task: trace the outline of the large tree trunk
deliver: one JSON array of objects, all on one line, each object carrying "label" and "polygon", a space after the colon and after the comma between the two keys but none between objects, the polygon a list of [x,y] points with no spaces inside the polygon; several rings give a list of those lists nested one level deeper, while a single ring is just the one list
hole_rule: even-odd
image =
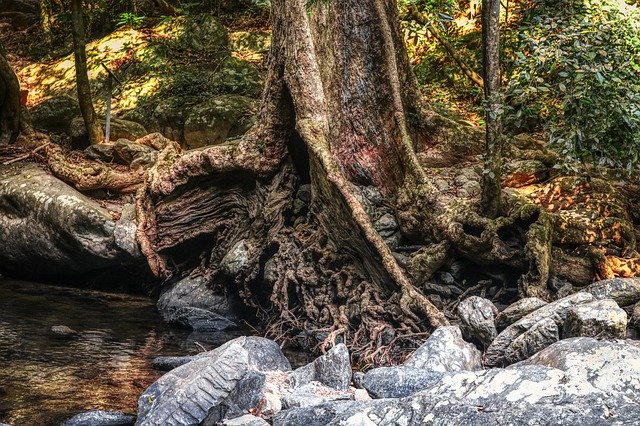
[{"label": "large tree trunk", "polygon": [[103,133],[93,106],[91,91],[88,75],[86,52],[86,42],[84,24],[84,20],[82,10],[82,0],[72,0],[72,29],[76,75],[76,81],[79,105],[85,124],[90,143],[95,144],[101,143],[103,139]]},{"label": "large tree trunk", "polygon": [[20,131],[20,114],[21,110],[20,97],[20,89],[18,80],[10,65],[5,58],[2,46],[0,46],[0,144],[14,143],[18,136]]},{"label": "large tree trunk", "polygon": [[[509,215],[492,221],[479,214],[478,202],[455,201],[439,193],[416,154],[416,149],[432,148],[446,139],[482,141],[481,133],[455,124],[423,108],[399,28],[395,0],[350,0],[317,2],[307,11],[307,0],[273,0],[273,36],[267,77],[258,124],[239,141],[186,153],[176,158],[175,153],[164,152],[148,176],[145,188],[138,193],[139,241],[154,273],[166,277],[198,268],[216,283],[231,283],[226,290],[235,292],[270,320],[273,334],[286,330],[314,330],[327,344],[343,338],[355,353],[376,362],[397,356],[432,327],[448,323],[444,315],[419,289],[450,255],[465,256],[481,263],[505,263],[526,273],[521,282],[523,293],[545,296],[550,245],[544,214],[531,205],[522,206],[512,199]],[[384,239],[375,229],[366,192],[378,189],[399,221],[402,229],[403,257],[392,251],[396,244]],[[306,184],[311,185],[309,205],[300,202],[306,200]],[[510,237],[518,231],[520,245]],[[530,225],[542,228],[529,235]]]}]

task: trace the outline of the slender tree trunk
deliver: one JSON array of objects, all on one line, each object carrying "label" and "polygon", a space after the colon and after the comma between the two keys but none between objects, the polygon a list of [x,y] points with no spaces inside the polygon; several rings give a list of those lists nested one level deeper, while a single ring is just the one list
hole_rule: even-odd
[{"label": "slender tree trunk", "polygon": [[20,115],[21,111],[20,96],[20,89],[18,80],[10,65],[5,58],[3,47],[0,45],[0,144],[14,143],[18,136],[20,131]]},{"label": "slender tree trunk", "polygon": [[76,81],[78,97],[81,111],[85,124],[90,143],[95,144],[101,143],[103,139],[102,129],[95,112],[92,100],[91,90],[88,75],[86,53],[86,44],[84,24],[82,9],[82,0],[72,0],[72,27],[76,73]]},{"label": "slender tree trunk", "polygon": [[483,208],[486,215],[490,217],[495,217],[500,213],[501,205],[501,161],[502,141],[500,79],[499,56],[499,34],[500,0],[484,0],[482,8],[482,28],[483,50],[486,135],[486,154],[482,198]]}]

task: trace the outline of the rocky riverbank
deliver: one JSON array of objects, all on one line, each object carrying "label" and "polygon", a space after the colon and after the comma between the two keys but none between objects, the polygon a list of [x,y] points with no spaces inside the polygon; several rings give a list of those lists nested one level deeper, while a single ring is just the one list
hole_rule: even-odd
[{"label": "rocky riverbank", "polygon": [[[472,296],[461,303],[458,310],[460,326],[439,327],[402,365],[375,368],[365,372],[353,371],[347,346],[339,344],[309,364],[294,370],[277,343],[260,337],[239,337],[213,350],[193,356],[158,359],[155,366],[169,371],[143,392],[139,399],[137,417],[126,417],[122,413],[90,412],[69,420],[68,425],[101,425],[124,424],[149,425],[389,425],[393,424],[476,425],[521,424],[624,425],[635,424],[640,415],[640,342],[625,337],[634,333],[626,325],[638,322],[640,279],[615,279],[597,282],[577,293],[548,304],[539,300],[523,299],[500,312],[486,299]],[[166,308],[168,295],[159,303]]]}]

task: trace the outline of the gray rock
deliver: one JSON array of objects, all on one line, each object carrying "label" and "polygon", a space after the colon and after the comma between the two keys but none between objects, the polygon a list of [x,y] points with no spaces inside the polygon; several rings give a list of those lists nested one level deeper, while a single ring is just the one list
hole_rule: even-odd
[{"label": "gray rock", "polygon": [[[144,136],[147,134],[146,129],[141,124],[123,119],[112,117],[111,121],[110,136],[110,141],[116,141],[120,139],[135,140]],[[89,142],[84,120],[80,115],[71,120],[68,129],[68,133],[74,142],[74,146],[88,146]]]},{"label": "gray rock", "polygon": [[114,148],[113,144],[102,143],[89,146],[84,151],[88,158],[96,161],[100,161],[106,163],[111,163],[114,159]]},{"label": "gray rock", "polygon": [[392,214],[387,213],[382,215],[379,219],[375,221],[373,225],[376,231],[383,237],[389,237],[395,233],[399,228],[399,226],[395,218]]},{"label": "gray rock", "polygon": [[170,323],[186,326],[198,331],[217,331],[237,327],[234,321],[238,318],[233,311],[231,304],[226,296],[214,293],[209,287],[206,279],[202,277],[191,278],[187,277],[173,284],[162,293],[157,303],[157,308],[164,320]]},{"label": "gray rock", "polygon": [[69,338],[73,337],[78,336],[79,333],[75,330],[74,330],[67,326],[63,325],[55,325],[57,326],[52,326],[50,330],[53,334],[59,337]]},{"label": "gray rock", "polygon": [[179,425],[196,424],[204,420],[211,408],[221,403],[236,386],[239,380],[249,371],[290,371],[290,365],[275,342],[263,338],[253,337],[239,337],[211,351],[198,355],[198,358],[167,373],[145,390],[138,402],[138,417],[136,425]]},{"label": "gray rock", "polygon": [[225,420],[222,423],[223,426],[267,426],[270,424],[261,418],[250,414],[246,414],[244,415],[233,419]]},{"label": "gray rock", "polygon": [[379,207],[383,206],[384,202],[384,197],[378,188],[374,186],[364,186],[360,188],[364,197],[368,200],[371,205],[375,207]]},{"label": "gray rock", "polygon": [[80,114],[80,110],[78,101],[71,97],[67,96],[59,96],[50,98],[41,102],[30,110],[34,125],[38,129],[45,130],[56,133],[63,133],[67,131],[72,120]]},{"label": "gray rock", "polygon": [[463,340],[461,330],[456,326],[438,327],[431,335],[424,344],[419,347],[409,358],[404,364],[405,367],[411,367],[423,369],[435,372],[444,372],[482,369],[481,354],[475,346]]},{"label": "gray rock", "polygon": [[640,329],[640,301],[633,306],[630,317],[629,324],[635,327]]},{"label": "gray rock", "polygon": [[431,371],[418,368],[401,366],[394,367],[383,367],[373,369],[364,374],[361,380],[361,384],[373,398],[399,398],[408,396],[425,389],[429,388],[442,379],[445,373]]},{"label": "gray rock", "polygon": [[614,300],[603,299],[573,307],[567,312],[567,316],[563,326],[563,338],[578,337],[622,338],[626,335],[627,317],[626,312],[619,307]]},{"label": "gray rock", "polygon": [[157,151],[151,147],[137,143],[127,139],[121,138],[116,141],[113,145],[113,157],[116,162],[125,165],[130,165],[135,160],[142,158],[146,158],[149,156],[157,158]]},{"label": "gray rock", "polygon": [[525,316],[508,327],[497,336],[485,352],[485,364],[489,366],[505,366],[523,360],[531,356],[536,352],[553,343],[559,339],[559,331],[565,320],[568,310],[574,306],[593,301],[594,297],[588,293],[580,292],[544,306]]},{"label": "gray rock", "polygon": [[308,204],[311,202],[312,194],[312,189],[310,184],[303,184],[305,185],[300,185],[300,186],[297,192],[297,198],[301,200],[303,203]]},{"label": "gray rock", "polygon": [[337,390],[347,390],[351,381],[352,372],[349,353],[347,347],[343,344],[338,344],[325,354],[315,360],[311,363],[297,369],[292,373],[291,380],[295,388],[308,384],[314,381]]},{"label": "gray rock", "polygon": [[615,278],[596,282],[586,287],[582,291],[590,293],[595,296],[596,299],[613,299],[619,306],[623,307],[632,305],[640,301],[640,278]]},{"label": "gray rock", "polygon": [[496,325],[499,330],[502,330],[525,316],[548,304],[541,299],[534,297],[520,299],[509,306],[497,315],[496,320]]},{"label": "gray rock", "polygon": [[621,394],[638,403],[640,402],[640,345],[627,341],[603,341],[588,337],[577,337],[563,340],[552,345],[517,365],[534,365],[552,367],[563,371],[569,376],[586,381],[594,387],[602,391],[612,394]]},{"label": "gray rock", "polygon": [[460,328],[465,339],[470,341],[476,339],[485,347],[489,345],[497,335],[495,320],[498,310],[490,300],[476,296],[471,296],[462,301],[458,306],[457,312],[461,322]]},{"label": "gray rock", "polygon": [[12,271],[16,275],[44,276],[51,275],[67,276],[135,262],[130,254],[118,247],[114,238],[115,224],[109,212],[77,191],[33,164],[22,165],[0,166],[0,242],[0,264],[4,270]]},{"label": "gray rock", "polygon": [[62,426],[125,426],[134,425],[136,418],[135,416],[125,414],[122,412],[115,412],[99,410],[92,410],[78,414],[67,420],[62,423]]},{"label": "gray rock", "polygon": [[236,275],[249,263],[249,250],[244,240],[239,240],[223,258],[220,263],[220,267],[229,275]]},{"label": "gray rock", "polygon": [[115,244],[121,249],[127,253],[133,258],[138,259],[144,259],[137,240],[137,228],[135,206],[132,204],[125,204],[122,209],[121,215],[120,219],[115,222],[114,235]]},{"label": "gray rock", "polygon": [[640,413],[640,405],[632,403],[622,394],[601,391],[579,377],[569,375],[559,370],[541,366],[521,366],[516,368],[485,370],[485,371],[445,373],[442,379],[429,388],[406,398],[396,399],[383,399],[361,402],[331,403],[283,411],[274,418],[274,426],[295,424],[314,425],[407,425],[422,424],[445,425],[550,425],[633,424]]},{"label": "gray rock", "polygon": [[335,389],[324,386],[316,382],[312,382],[295,389],[291,393],[283,395],[282,400],[282,408],[285,409],[310,406],[317,405],[329,402],[354,400],[354,394],[346,391],[339,391]]},{"label": "gray rock", "polygon": [[152,364],[153,368],[158,370],[165,371],[169,371],[194,360],[198,357],[196,356],[160,356],[153,359]]}]

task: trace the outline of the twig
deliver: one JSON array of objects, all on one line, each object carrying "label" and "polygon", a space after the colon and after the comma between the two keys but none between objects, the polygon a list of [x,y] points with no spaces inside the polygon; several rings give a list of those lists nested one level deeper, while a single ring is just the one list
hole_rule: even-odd
[{"label": "twig", "polygon": [[52,143],[49,142],[41,146],[36,148],[28,153],[4,162],[3,165],[7,165],[21,161],[29,158],[35,154],[39,151],[45,148]]}]

